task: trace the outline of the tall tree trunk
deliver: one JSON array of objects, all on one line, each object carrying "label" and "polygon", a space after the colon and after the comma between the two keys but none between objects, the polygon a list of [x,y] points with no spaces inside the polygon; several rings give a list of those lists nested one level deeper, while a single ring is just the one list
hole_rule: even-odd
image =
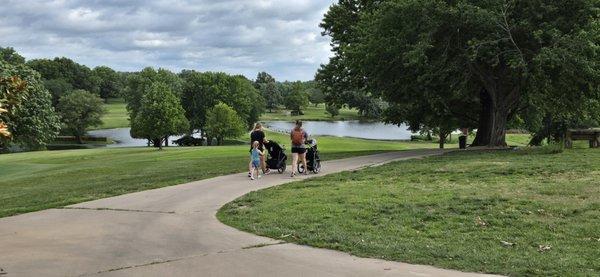
[{"label": "tall tree trunk", "polygon": [[511,110],[518,105],[519,95],[519,87],[513,87],[506,90],[499,89],[495,91],[488,88],[489,95],[493,100],[491,125],[489,125],[490,129],[490,139],[488,145],[490,147],[507,147],[506,136],[507,125]]},{"label": "tall tree trunk", "polygon": [[164,141],[164,146],[167,147],[169,146],[168,140],[169,136],[165,136]]},{"label": "tall tree trunk", "polygon": [[474,146],[486,146],[490,143],[491,132],[493,104],[492,100],[486,90],[482,88],[480,92],[480,101],[481,109],[479,115],[479,121],[476,136],[474,140],[471,145]]},{"label": "tall tree trunk", "polygon": [[506,133],[508,118],[509,117],[511,108],[518,102],[518,88],[514,88],[509,92],[494,88],[487,87],[484,91],[481,95],[482,110],[480,116],[479,128],[477,134],[476,139],[472,145],[475,146],[502,147],[506,147]]},{"label": "tall tree trunk", "polygon": [[445,145],[446,138],[447,134],[443,132],[440,131],[439,138],[439,147],[440,149],[444,149]]},{"label": "tall tree trunk", "polygon": [[491,127],[491,133],[490,140],[488,146],[493,147],[507,147],[506,138],[507,121],[509,114],[509,109],[504,105],[497,105],[494,107],[493,120],[493,124]]},{"label": "tall tree trunk", "polygon": [[160,138],[154,138],[153,140],[152,138],[153,147],[157,148],[161,148],[162,150],[162,139]]},{"label": "tall tree trunk", "polygon": [[80,134],[76,134],[76,139],[78,143],[78,144],[82,144],[84,143],[82,137],[82,135]]}]

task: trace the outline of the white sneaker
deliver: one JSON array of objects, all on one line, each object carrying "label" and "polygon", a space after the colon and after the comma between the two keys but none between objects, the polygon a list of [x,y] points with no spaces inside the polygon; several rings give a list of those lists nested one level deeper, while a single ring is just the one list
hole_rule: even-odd
[{"label": "white sneaker", "polygon": [[260,175],[258,175],[257,178],[259,179],[263,176]]},{"label": "white sneaker", "polygon": [[255,180],[255,179],[252,175],[250,178],[251,180]]}]

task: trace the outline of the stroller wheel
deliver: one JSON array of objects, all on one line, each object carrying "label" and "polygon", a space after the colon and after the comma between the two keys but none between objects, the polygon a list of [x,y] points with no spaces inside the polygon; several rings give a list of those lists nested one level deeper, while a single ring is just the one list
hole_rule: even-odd
[{"label": "stroller wheel", "polygon": [[305,172],[305,168],[304,168],[303,164],[298,164],[297,169],[298,169],[298,173],[303,174]]},{"label": "stroller wheel", "polygon": [[286,168],[286,164],[284,163],[283,163],[280,168],[277,169],[279,174],[283,174],[285,172]]},{"label": "stroller wheel", "polygon": [[321,164],[320,161],[315,161],[315,164],[313,169],[313,173],[317,174],[319,173],[321,168]]}]

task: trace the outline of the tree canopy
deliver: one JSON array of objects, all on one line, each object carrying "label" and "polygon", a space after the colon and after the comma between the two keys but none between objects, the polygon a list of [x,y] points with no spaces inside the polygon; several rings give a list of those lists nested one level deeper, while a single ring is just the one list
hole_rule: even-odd
[{"label": "tree canopy", "polygon": [[142,71],[127,75],[126,80],[126,88],[124,94],[124,98],[127,103],[127,109],[130,115],[130,119],[135,118],[142,105],[142,99],[144,98],[145,94],[149,92],[154,84],[159,82],[169,86],[169,91],[178,97],[181,95],[183,85],[181,79],[175,74],[165,69],[160,69],[156,70],[150,67],[146,67]]},{"label": "tree canopy", "polygon": [[24,64],[25,62],[25,58],[17,53],[13,48],[9,47],[6,48],[0,47],[0,59],[11,65],[17,65]]},{"label": "tree canopy", "polygon": [[182,103],[186,112],[186,116],[190,121],[192,130],[203,130],[206,126],[207,114],[208,110],[221,102],[226,104],[234,109],[238,115],[242,118],[245,125],[248,126],[257,121],[260,116],[264,111],[264,99],[254,87],[251,81],[242,76],[232,76],[225,73],[186,71],[179,75],[183,78],[183,84]]},{"label": "tree canopy", "polygon": [[259,72],[254,83],[255,84],[255,88],[259,89],[263,83],[264,84],[275,83],[276,81],[276,79],[266,72]]},{"label": "tree canopy", "polygon": [[507,125],[534,104],[540,112],[559,103],[562,111],[577,110],[598,99],[599,65],[599,1],[581,0],[546,2],[534,1],[467,1],[415,0],[359,1],[341,0],[330,8],[321,25],[331,38],[335,54],[327,65],[322,66],[317,78],[330,99],[338,99],[351,92],[383,97],[390,105],[386,118],[389,122],[406,123],[416,128],[420,126],[437,127],[447,123],[449,128],[464,127],[478,127],[476,145],[504,146]]},{"label": "tree canopy", "polygon": [[5,80],[10,80],[10,82],[3,81],[0,85],[0,101],[5,101],[2,105],[5,112],[0,116],[1,120],[8,130],[12,135],[12,139],[0,141],[0,148],[4,148],[10,144],[32,149],[38,149],[42,148],[57,135],[60,127],[59,122],[59,118],[52,106],[50,94],[44,87],[39,74],[23,64],[10,64],[3,60],[0,60],[0,79]]},{"label": "tree canopy", "polygon": [[87,128],[97,126],[102,124],[101,116],[105,113],[105,111],[102,105],[102,99],[96,95],[83,90],[75,90],[61,97],[57,108],[60,115],[64,130],[74,135],[79,143],[83,143],[82,138],[85,133]]},{"label": "tree canopy", "polygon": [[120,96],[123,88],[123,81],[121,75],[117,72],[109,67],[105,66],[100,66],[94,68],[92,72],[97,79],[99,96],[104,99],[113,98]]},{"label": "tree canopy", "polygon": [[309,102],[309,98],[308,93],[304,90],[301,81],[292,83],[284,97],[285,106],[295,114],[300,115],[302,114],[302,110],[308,106]]},{"label": "tree canopy", "polygon": [[99,93],[98,88],[98,84],[99,80],[94,76],[92,70],[86,66],[79,64],[68,58],[62,57],[58,57],[53,59],[36,59],[28,61],[27,65],[41,74],[42,78],[45,80],[61,79],[67,82],[75,89],[82,89],[94,93]]},{"label": "tree canopy", "polygon": [[28,149],[41,149],[58,134],[60,126],[58,117],[51,104],[51,96],[44,87],[39,74],[25,65],[25,59],[11,48],[0,48],[0,133],[0,149],[13,145]]},{"label": "tree canopy", "polygon": [[162,146],[168,136],[185,134],[189,129],[189,122],[185,117],[185,113],[181,105],[180,100],[172,90],[172,87],[166,83],[158,81],[152,83],[144,94],[141,99],[139,108],[132,119],[131,124],[131,135],[135,138],[144,138],[153,142],[155,147],[163,148]]},{"label": "tree canopy", "polygon": [[206,129],[209,138],[216,138],[219,145],[222,145],[225,138],[235,138],[241,136],[245,130],[244,122],[238,115],[234,109],[226,104],[221,102],[208,110],[207,115]]}]

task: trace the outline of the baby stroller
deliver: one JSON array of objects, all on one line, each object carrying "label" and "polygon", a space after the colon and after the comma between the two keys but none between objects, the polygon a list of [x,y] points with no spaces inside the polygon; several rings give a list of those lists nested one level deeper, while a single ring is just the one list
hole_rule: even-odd
[{"label": "baby stroller", "polygon": [[278,143],[273,141],[269,141],[269,142],[264,144],[265,147],[268,153],[268,158],[266,162],[268,168],[271,169],[276,170],[281,174],[286,171],[286,166],[287,156],[285,153],[285,149],[281,147]]},{"label": "baby stroller", "polygon": [[[318,150],[317,143],[316,139],[311,139],[306,141],[307,149],[306,156],[307,166],[308,170],[313,172],[313,173],[317,174],[320,172],[321,168],[321,162]],[[304,173],[304,168],[303,164],[298,164],[298,172],[300,173]]]}]

